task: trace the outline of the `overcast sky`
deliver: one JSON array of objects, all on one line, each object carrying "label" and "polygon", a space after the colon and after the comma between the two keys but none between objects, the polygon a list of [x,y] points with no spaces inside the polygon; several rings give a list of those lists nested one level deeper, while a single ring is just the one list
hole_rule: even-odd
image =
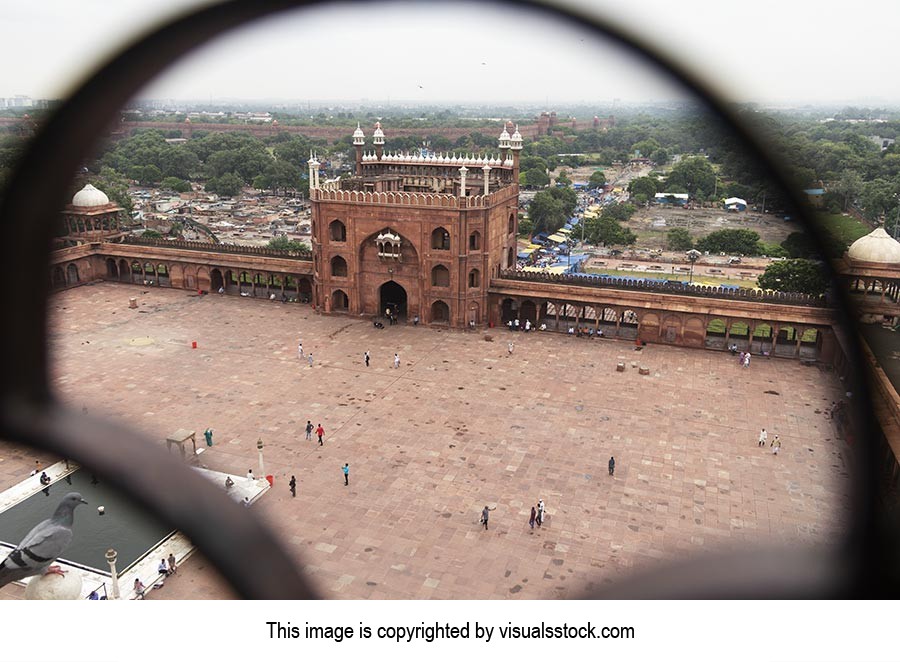
[{"label": "overcast sky", "polygon": [[[161,98],[386,101],[533,102],[548,105],[576,102],[598,103],[678,98],[679,92],[663,78],[588,35],[549,24],[522,10],[480,4],[432,8],[422,3],[404,6],[342,7],[272,20],[227,36],[187,59],[142,94]],[[885,34],[900,16],[900,3],[858,0],[850,5],[829,0],[765,0],[718,2],[703,0],[584,0],[568,4],[593,12],[648,40],[694,69],[733,100],[770,103],[900,104],[900,63],[893,40]],[[203,3],[199,0],[42,0],[38,2],[6,2],[0,12],[0,38],[9,59],[0,73],[0,97],[24,94],[36,98],[58,98],[112,52],[164,18]]]}]

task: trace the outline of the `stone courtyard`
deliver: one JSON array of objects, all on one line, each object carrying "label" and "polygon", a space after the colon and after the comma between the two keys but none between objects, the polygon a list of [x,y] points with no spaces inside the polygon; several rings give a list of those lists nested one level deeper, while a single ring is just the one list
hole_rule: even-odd
[{"label": "stone courtyard", "polygon": [[[251,509],[269,521],[320,592],[327,598],[572,598],[615,581],[638,569],[702,553],[752,545],[832,542],[847,520],[847,449],[822,411],[844,391],[833,374],[791,360],[755,358],[747,370],[727,353],[650,345],[638,352],[631,343],[540,333],[468,333],[402,325],[376,329],[368,319],[316,315],[308,306],[101,282],[63,292],[51,298],[53,385],[71,407],[132,425],[161,441],[178,428],[215,430],[213,447],[199,458],[208,468],[239,475],[257,469],[257,439],[265,443],[265,473],[274,475],[275,485]],[[193,555],[152,599],[227,598],[232,593],[201,555]],[[48,462],[48,455],[1,443],[0,490],[26,478],[36,458]],[[529,529],[528,512],[541,497],[549,514],[543,528]],[[780,456],[756,445],[761,427],[782,440]],[[325,446],[303,439],[307,419],[326,428]],[[485,503],[493,508],[488,532],[477,523]],[[314,358],[313,368],[296,356],[299,339]],[[292,473],[298,478],[297,498],[291,498],[287,484]],[[0,598],[20,597],[21,588],[5,587]],[[608,476],[607,460],[616,456],[616,477]],[[350,486],[345,488],[341,469],[350,463]],[[391,366],[395,351],[401,356],[400,370]],[[371,367],[362,363],[365,350],[371,353]]]}]

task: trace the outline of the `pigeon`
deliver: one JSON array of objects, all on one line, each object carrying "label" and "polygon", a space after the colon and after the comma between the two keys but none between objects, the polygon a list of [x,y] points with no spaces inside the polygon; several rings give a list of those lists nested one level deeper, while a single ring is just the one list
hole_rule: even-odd
[{"label": "pigeon", "polygon": [[50,566],[69,544],[72,538],[72,526],[74,518],[74,509],[81,503],[87,503],[79,493],[73,492],[66,495],[57,507],[52,517],[41,522],[34,527],[0,565],[0,587],[27,577],[40,574],[47,570],[54,572]]}]

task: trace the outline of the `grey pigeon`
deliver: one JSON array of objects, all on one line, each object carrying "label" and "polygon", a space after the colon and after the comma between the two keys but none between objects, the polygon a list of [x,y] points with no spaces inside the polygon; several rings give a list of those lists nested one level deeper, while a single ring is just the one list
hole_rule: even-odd
[{"label": "grey pigeon", "polygon": [[87,503],[79,493],[72,492],[66,495],[57,507],[52,517],[41,522],[34,527],[0,565],[0,587],[23,578],[43,573],[64,550],[72,539],[72,526],[74,518],[74,509],[81,503]]}]

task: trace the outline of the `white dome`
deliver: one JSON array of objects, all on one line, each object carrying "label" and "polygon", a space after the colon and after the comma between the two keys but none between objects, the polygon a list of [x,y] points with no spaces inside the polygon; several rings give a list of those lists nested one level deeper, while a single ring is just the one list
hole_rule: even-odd
[{"label": "white dome", "polygon": [[894,239],[882,228],[878,228],[869,234],[855,241],[848,249],[848,255],[851,259],[868,262],[887,263],[900,263],[900,243]]},{"label": "white dome", "polygon": [[98,207],[110,204],[109,198],[101,191],[90,184],[88,184],[75,194],[72,200],[72,205],[78,207]]}]

